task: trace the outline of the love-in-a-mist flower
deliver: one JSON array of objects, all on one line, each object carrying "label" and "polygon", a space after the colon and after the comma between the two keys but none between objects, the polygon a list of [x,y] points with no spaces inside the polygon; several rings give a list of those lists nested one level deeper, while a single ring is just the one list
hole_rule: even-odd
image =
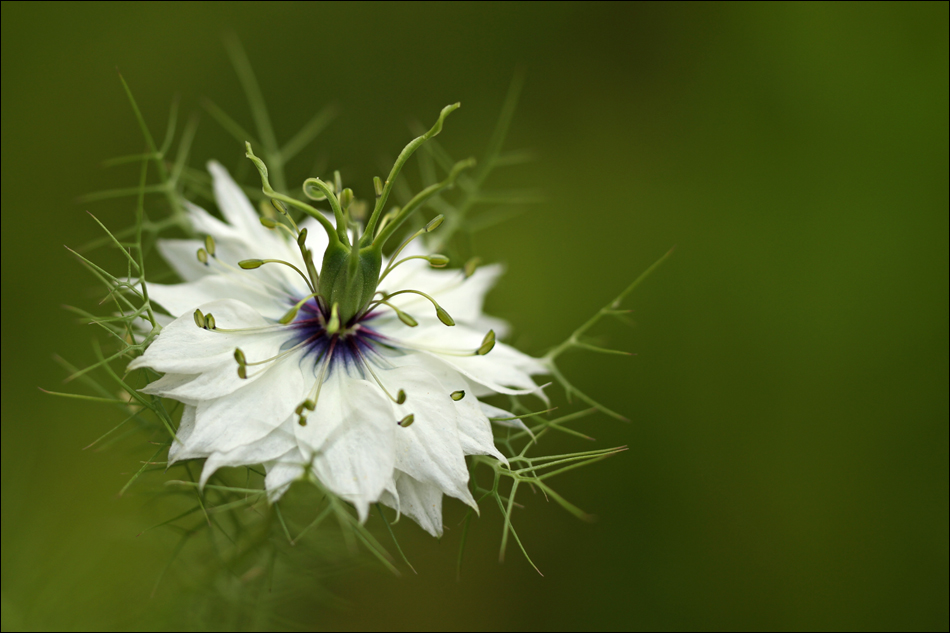
[{"label": "love-in-a-mist flower", "polygon": [[[192,227],[204,240],[161,240],[158,249],[185,282],[171,285],[148,283],[149,297],[173,316],[131,369],[147,367],[165,374],[143,391],[183,402],[184,410],[168,462],[203,458],[202,486],[219,467],[264,464],[269,498],[276,499],[296,480],[311,479],[354,505],[362,521],[372,503],[381,502],[409,516],[434,536],[442,533],[442,495],[450,495],[474,507],[465,455],[489,455],[506,460],[494,446],[490,418],[504,413],[479,401],[478,397],[499,393],[519,395],[539,390],[530,376],[546,371],[540,362],[494,339],[504,324],[482,313],[483,298],[501,271],[496,265],[469,271],[444,269],[448,258],[426,252],[418,238],[438,227],[439,216],[384,257],[383,246],[430,196],[451,184],[467,163],[460,163],[443,183],[427,188],[403,208],[383,213],[393,180],[413,150],[439,131],[450,105],[433,128],[407,146],[386,182],[375,179],[376,206],[364,223],[357,221],[352,191],[311,178],[303,186],[308,198],[328,201],[333,216],[270,188],[265,165],[247,150],[261,174],[264,190],[279,213],[261,217],[221,165],[209,164],[222,221],[194,205],[187,206]],[[287,206],[305,211],[305,220],[295,224]]]}]

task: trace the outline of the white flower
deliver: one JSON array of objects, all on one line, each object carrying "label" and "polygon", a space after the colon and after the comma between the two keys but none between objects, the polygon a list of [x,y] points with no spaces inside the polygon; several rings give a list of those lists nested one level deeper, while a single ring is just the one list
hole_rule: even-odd
[{"label": "white flower", "polygon": [[[496,393],[517,395],[540,391],[530,376],[546,371],[539,361],[492,340],[504,324],[482,313],[483,297],[501,272],[499,266],[485,266],[467,278],[460,270],[432,270],[416,240],[405,247],[398,259],[412,258],[386,273],[387,261],[382,261],[384,280],[376,287],[379,259],[369,288],[366,276],[353,277],[362,259],[348,267],[355,256],[334,269],[334,239],[313,216],[298,225],[306,231],[305,246],[285,224],[269,230],[222,165],[211,163],[214,190],[224,223],[193,204],[187,207],[194,230],[210,240],[161,240],[158,249],[185,283],[148,285],[149,297],[174,317],[129,369],[147,367],[165,374],[143,391],[183,402],[184,412],[168,461],[205,458],[201,485],[220,467],[264,464],[268,496],[275,501],[294,480],[310,477],[355,506],[361,520],[367,518],[369,505],[379,501],[409,516],[432,535],[442,534],[441,495],[450,495],[474,507],[464,455],[489,455],[506,460],[494,446],[489,416],[501,413],[476,398]],[[321,278],[305,259],[308,250],[324,257]]]}]

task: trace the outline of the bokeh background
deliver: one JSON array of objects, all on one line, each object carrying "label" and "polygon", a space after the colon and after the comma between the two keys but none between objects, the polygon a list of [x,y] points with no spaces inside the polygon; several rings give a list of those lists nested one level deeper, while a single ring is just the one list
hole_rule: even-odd
[{"label": "bokeh background", "polygon": [[[221,38],[228,31],[240,36],[260,77],[279,136],[286,138],[328,102],[342,113],[289,172],[302,179],[315,159],[325,159],[366,193],[383,157],[394,155],[410,137],[408,122],[430,122],[445,103],[462,101],[439,140],[456,155],[482,152],[514,72],[524,69],[526,83],[507,147],[533,150],[538,160],[500,174],[497,184],[540,190],[546,199],[507,224],[479,235],[480,254],[509,266],[488,307],[516,324],[518,345],[536,355],[555,344],[674,244],[676,255],[629,300],[637,327],[605,327],[612,344],[637,353],[632,359],[573,355],[565,368],[583,387],[632,419],[630,425],[595,416],[579,426],[602,446],[627,444],[628,453],[563,477],[556,488],[600,520],[584,524],[535,495],[515,517],[543,578],[513,552],[499,565],[500,518],[491,507],[476,522],[461,581],[455,581],[456,528],[439,544],[405,521],[398,534],[419,574],[397,578],[361,559],[320,572],[283,599],[272,628],[499,629],[945,629],[948,622],[948,4],[801,4],[237,4],[48,4],[2,4],[2,629],[154,629],[190,623],[174,566],[153,599],[148,596],[175,540],[159,531],[135,538],[156,517],[148,496],[115,497],[142,454],[128,448],[96,453],[79,450],[117,421],[110,410],[42,395],[36,387],[58,388],[64,374],[51,354],[89,362],[91,336],[60,305],[95,306],[95,283],[63,250],[98,236],[87,209],[115,227],[129,224],[131,203],[76,204],[79,193],[134,183],[135,170],[104,171],[101,160],[142,150],[141,139],[115,73],[119,66],[159,138],[175,93],[188,114],[208,96],[250,128],[251,117]],[[191,165],[215,157],[234,167],[244,152],[205,114]]]}]

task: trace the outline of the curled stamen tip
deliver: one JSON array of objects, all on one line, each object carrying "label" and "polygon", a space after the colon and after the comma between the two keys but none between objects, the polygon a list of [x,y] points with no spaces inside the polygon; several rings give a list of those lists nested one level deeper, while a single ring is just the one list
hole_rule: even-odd
[{"label": "curled stamen tip", "polygon": [[438,317],[441,322],[447,326],[454,326],[455,322],[453,318],[449,315],[449,313],[439,306],[436,306],[436,312]]},{"label": "curled stamen tip", "polygon": [[307,228],[302,228],[297,237],[297,243],[300,248],[304,248],[308,232]]},{"label": "curled stamen tip", "polygon": [[489,330],[489,331],[484,338],[482,343],[480,347],[476,351],[476,355],[482,356],[488,354],[493,348],[495,344],[495,334],[493,330]]},{"label": "curled stamen tip", "polygon": [[400,389],[397,394],[396,403],[400,405],[404,404],[407,398],[405,391],[402,389]]},{"label": "curled stamen tip", "polygon": [[260,259],[249,259],[238,262],[238,264],[242,269],[249,270],[258,268],[262,266],[264,262]]},{"label": "curled stamen tip", "polygon": [[196,325],[200,328],[204,329],[205,325],[205,318],[204,314],[199,310],[201,309],[196,309],[194,313],[194,318]]},{"label": "curled stamen tip", "polygon": [[451,399],[456,402],[462,400],[465,396],[465,391],[463,390],[457,390],[459,391],[452,392],[450,395]]},{"label": "curled stamen tip", "polygon": [[414,420],[414,414],[409,414],[396,424],[402,427],[406,428],[413,424]]}]

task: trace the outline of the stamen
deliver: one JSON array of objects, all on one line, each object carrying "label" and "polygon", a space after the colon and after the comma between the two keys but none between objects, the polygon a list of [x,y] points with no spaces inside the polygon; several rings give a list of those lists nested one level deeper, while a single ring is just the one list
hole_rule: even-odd
[{"label": "stamen", "polygon": [[405,289],[384,296],[384,298],[368,305],[364,313],[369,312],[372,307],[386,302],[393,297],[408,293],[417,294],[425,298],[431,302],[436,309],[436,314],[440,321],[447,326],[454,326],[456,321],[429,295],[421,291],[409,289]]},{"label": "stamen", "polygon": [[199,310],[201,309],[196,309],[194,313],[194,318],[196,325],[200,328],[205,329],[205,318],[204,314]]},{"label": "stamen", "polygon": [[207,254],[213,257],[215,256],[216,248],[215,242],[214,238],[210,235],[206,235],[205,242],[205,249],[207,252]]},{"label": "stamen", "polygon": [[394,305],[384,300],[378,302],[378,304],[386,305],[395,311],[399,319],[405,324],[410,327],[416,327],[418,324],[417,320]]},{"label": "stamen", "polygon": [[460,390],[451,393],[450,396],[452,400],[457,402],[458,401],[462,400],[465,396],[465,392],[464,390]]},{"label": "stamen", "polygon": [[203,248],[199,248],[196,255],[199,262],[207,266],[208,264],[208,255],[207,251]]},{"label": "stamen", "polygon": [[472,276],[481,262],[481,257],[473,257],[466,262],[463,268],[463,272],[466,279]]},{"label": "stamen", "polygon": [[495,344],[495,333],[491,329],[485,336],[481,345],[476,351],[470,351],[454,350],[442,348],[438,348],[405,341],[398,341],[398,346],[423,351],[427,351],[444,355],[461,357],[476,356],[482,356],[488,354],[493,348]]},{"label": "stamen", "polygon": [[257,269],[258,268],[265,264],[272,263],[278,263],[290,267],[300,275],[312,292],[315,290],[311,284],[310,279],[298,268],[294,265],[283,260],[275,259],[248,259],[239,261],[238,264],[242,269],[247,270]]},{"label": "stamen", "polygon": [[414,414],[409,414],[396,424],[402,427],[406,428],[413,424],[414,420]]},{"label": "stamen", "polygon": [[340,328],[340,322],[338,314],[338,304],[334,303],[331,310],[331,316],[326,325],[326,332],[328,336],[332,336],[338,332]]},{"label": "stamen", "polygon": [[405,391],[401,388],[397,393],[397,397],[394,398],[382,383],[381,381],[374,371],[358,346],[357,345],[356,350],[359,356],[363,366],[367,369],[375,381],[387,396],[391,400],[400,406],[405,403],[407,397]]},{"label": "stamen", "polygon": [[215,330],[216,323],[213,314],[209,313],[205,316],[205,329],[211,330]]},{"label": "stamen", "polygon": [[307,420],[307,416],[302,414],[304,409],[314,411],[318,402],[319,398],[326,375],[328,366],[334,352],[337,340],[333,339],[330,346],[325,355],[315,386],[315,394],[306,400],[297,407],[298,423],[301,426],[306,426]]},{"label": "stamen", "polygon": [[[394,262],[396,258],[408,244],[420,236],[436,229],[444,221],[444,215],[438,215],[425,226],[417,231],[404,241],[393,253],[390,259],[391,262]],[[377,284],[382,281],[395,266],[402,262],[395,263],[397,264],[390,263],[381,276]]]},{"label": "stamen", "polygon": [[429,262],[430,266],[434,268],[443,268],[449,264],[449,258],[444,255],[438,254],[434,254],[432,255],[417,255],[404,258],[388,266],[377,282],[377,284],[381,283],[390,272],[402,264],[411,260],[419,259],[423,259]]},{"label": "stamen", "polygon": [[296,303],[278,322],[285,325],[293,321],[300,309],[308,300],[320,297],[319,293],[314,293],[305,297]]}]

